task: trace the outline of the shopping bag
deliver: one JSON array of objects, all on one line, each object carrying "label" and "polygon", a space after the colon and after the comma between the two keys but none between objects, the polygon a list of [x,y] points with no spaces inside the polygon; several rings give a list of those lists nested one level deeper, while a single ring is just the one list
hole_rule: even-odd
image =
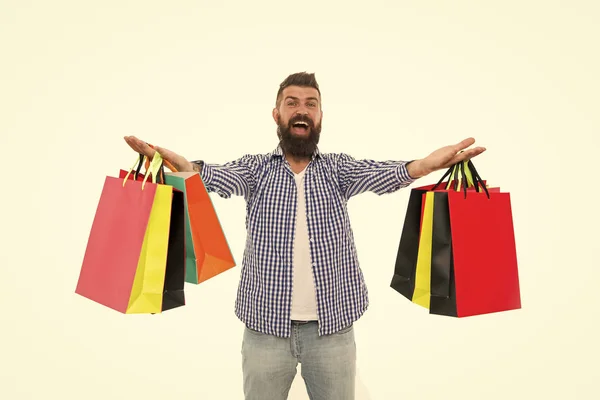
[{"label": "shopping bag", "polygon": [[[177,256],[177,237],[181,237],[184,227],[182,194],[176,194],[171,186],[156,182],[156,171],[162,161],[157,157],[153,162],[151,172],[142,181],[125,178],[106,177],[90,233],[75,292],[84,297],[123,313],[149,313],[154,314],[183,305],[183,253],[180,248]],[[152,181],[147,180],[152,174]]]},{"label": "shopping bag", "polygon": [[433,192],[427,192],[423,194],[423,204],[420,233],[418,246],[417,259],[415,270],[415,279],[414,290],[412,296],[412,302],[429,309],[430,297],[431,257],[432,253],[432,238],[433,216]]},{"label": "shopping bag", "polygon": [[[185,264],[185,205],[183,193],[177,189],[173,187],[173,195],[169,233],[169,240],[163,297],[163,301],[162,312],[185,304],[185,295],[184,290],[186,269]],[[150,164],[147,158],[142,154],[140,154],[135,172],[132,167],[129,171],[120,169],[119,178],[145,181],[146,175],[140,172],[145,159],[145,166],[149,170]],[[164,165],[172,165],[158,155],[157,161],[161,161],[161,165],[156,174],[156,180],[161,183],[165,183]]]},{"label": "shopping bag", "polygon": [[[414,268],[414,286],[411,299],[413,303],[429,308],[431,295],[431,270],[432,248],[434,197],[434,190],[443,181],[444,177],[437,185],[423,187],[421,210],[418,246],[416,262]],[[457,189],[459,184],[462,184],[463,175],[457,175],[460,171],[465,172],[464,177],[466,182],[465,189],[469,185],[473,185],[473,178],[470,172],[466,172],[454,165],[447,173],[451,175],[446,188],[453,186]]]},{"label": "shopping bag", "polygon": [[[427,307],[429,300],[429,277],[431,254],[432,209],[431,205],[433,201],[432,196],[427,197],[427,193],[431,191],[437,184],[431,184],[411,189],[396,259],[394,272],[391,283],[391,287],[408,299]],[[452,166],[444,175],[437,186],[450,174],[449,185],[457,181],[456,166]],[[417,264],[419,268],[419,289],[415,288],[417,277]],[[423,222],[425,225],[425,236],[422,237]],[[428,197],[430,206],[426,208],[426,201]],[[468,178],[471,183],[472,179],[469,173]],[[427,215],[424,214],[427,209]]]},{"label": "shopping bag", "polygon": [[199,174],[195,172],[166,172],[165,177],[166,183],[183,192],[185,200],[186,236],[186,282],[198,284],[214,277],[234,267],[236,264],[217,215],[211,200]]},{"label": "shopping bag", "polygon": [[173,189],[173,193],[169,231],[169,238],[163,292],[162,312],[186,305],[184,288],[185,282],[185,213],[183,192]]},{"label": "shopping bag", "polygon": [[[410,197],[399,247],[391,286],[405,297],[426,308],[432,313],[459,317],[520,308],[520,300],[514,238],[509,194],[500,192],[498,187],[490,188],[479,176],[472,162],[467,161],[451,167],[437,184],[413,189]],[[475,241],[482,241],[478,249],[485,249],[478,258],[473,258],[474,251],[469,244]],[[496,264],[494,271],[478,269],[483,263]],[[469,209],[479,210],[479,218],[469,218]],[[499,219],[490,225],[488,212]],[[440,185],[449,174],[450,178],[444,188]],[[470,230],[463,227],[474,225]],[[494,224],[501,228],[497,231]],[[453,229],[454,225],[462,227]]]},{"label": "shopping bag", "polygon": [[[408,299],[412,301],[415,288],[416,271],[419,249],[424,207],[424,195],[435,185],[429,185],[411,189],[399,245],[397,253],[394,272],[391,283],[391,287]],[[424,250],[422,247],[421,251],[423,255]]]},{"label": "shopping bag", "polygon": [[[464,317],[520,309],[521,305],[518,264],[510,198],[510,194],[494,187],[494,190],[470,191],[466,196],[454,190],[446,190],[434,191],[431,272],[431,288],[430,313],[458,317]],[[466,166],[475,169],[471,163]]]}]

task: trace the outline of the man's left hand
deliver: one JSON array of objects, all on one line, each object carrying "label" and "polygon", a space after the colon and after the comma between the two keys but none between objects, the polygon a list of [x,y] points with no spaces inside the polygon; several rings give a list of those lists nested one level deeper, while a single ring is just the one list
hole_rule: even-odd
[{"label": "man's left hand", "polygon": [[441,169],[446,169],[453,165],[462,161],[470,159],[480,154],[486,150],[484,147],[476,147],[468,150],[464,150],[476,142],[474,138],[468,138],[455,145],[445,146],[433,152],[425,158],[414,161],[407,165],[408,172],[411,177],[416,179],[427,175]]}]

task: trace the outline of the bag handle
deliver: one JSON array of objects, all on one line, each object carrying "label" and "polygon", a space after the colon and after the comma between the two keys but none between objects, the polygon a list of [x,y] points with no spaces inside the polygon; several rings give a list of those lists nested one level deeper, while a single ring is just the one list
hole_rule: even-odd
[{"label": "bag handle", "polygon": [[445,187],[446,190],[450,190],[451,183],[454,181],[453,190],[458,191],[462,188],[466,199],[467,193],[467,187],[474,187],[477,192],[480,192],[480,186],[482,187],[489,200],[490,196],[486,186],[477,171],[472,161],[467,159],[466,161],[462,161],[451,166],[437,183],[433,186],[431,190],[437,189],[448,176],[449,178]]},{"label": "bag handle", "polygon": [[[464,167],[465,161],[452,166],[446,174],[445,177],[449,172],[450,176],[446,186],[447,191],[450,187],[450,183],[454,181],[455,183],[454,189],[458,190],[463,181],[467,183],[465,184],[469,187],[475,186],[475,182],[473,176],[471,172],[468,168],[465,171]],[[438,184],[444,179],[442,179]]]},{"label": "bag handle", "polygon": [[[123,180],[123,184],[122,186],[124,187],[130,175],[134,169],[135,168],[134,176],[134,180],[137,180],[137,178],[141,170],[145,156],[143,154],[139,154],[139,156],[134,163],[132,167],[131,167],[126,175]],[[137,164],[137,169],[136,167]]]},{"label": "bag handle", "polygon": [[147,181],[150,176],[152,176],[151,182],[154,183],[165,184],[164,165],[165,162],[162,158],[159,153],[155,153],[151,163],[149,161],[147,156],[140,154],[131,168],[130,168],[123,181],[123,188],[130,175],[136,167],[134,174],[134,178],[136,181],[141,169],[141,167],[144,163],[144,159],[146,162],[146,173],[144,179],[142,183],[142,190],[143,190]]},{"label": "bag handle", "polygon": [[[178,172],[178,170],[167,160],[162,159],[164,160],[164,165],[172,172]],[[150,160],[146,159],[145,168],[147,169],[149,168]],[[155,146],[149,143],[146,143],[150,148],[155,149]],[[158,154],[158,152],[155,152],[155,154]]]},{"label": "bag handle", "polygon": [[140,173],[144,160],[144,155],[140,153],[139,156],[139,158],[136,170],[134,174],[134,180],[138,180],[137,179]]},{"label": "bag handle", "polygon": [[[475,178],[481,186],[486,194],[486,195],[489,200],[490,196],[487,187],[479,175],[474,165],[471,160],[468,160],[466,164],[466,165],[469,169]],[[476,191],[479,192],[479,187],[475,186]]]},{"label": "bag handle", "polygon": [[158,152],[156,152],[148,169],[146,175],[142,184],[142,190],[143,190],[146,182],[151,175],[152,177],[152,183],[157,184],[155,183],[160,183],[165,184],[164,175],[164,161]]}]

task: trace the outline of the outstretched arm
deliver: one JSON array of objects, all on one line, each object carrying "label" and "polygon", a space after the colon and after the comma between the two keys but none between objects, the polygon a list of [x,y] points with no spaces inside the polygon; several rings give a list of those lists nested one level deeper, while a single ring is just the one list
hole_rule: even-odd
[{"label": "outstretched arm", "polygon": [[340,175],[340,184],[342,191],[347,198],[369,191],[380,195],[393,192],[410,185],[415,180],[438,170],[448,168],[453,165],[481,154],[486,148],[480,147],[464,150],[476,141],[472,138],[468,138],[457,144],[443,147],[433,152],[425,158],[411,161],[391,161],[357,160],[348,155],[342,154],[337,156],[337,162]]},{"label": "outstretched arm", "polygon": [[341,191],[347,199],[359,194],[367,192],[372,192],[376,194],[381,195],[394,192],[411,184],[416,179],[409,175],[407,164],[410,165],[405,161],[379,161],[367,159],[362,159],[358,160],[347,154],[338,154],[336,159],[339,175],[339,180]]},{"label": "outstretched arm", "polygon": [[256,157],[248,155],[222,165],[212,164],[207,164],[201,161],[189,161],[184,157],[170,150],[156,146],[152,147],[145,142],[133,136],[126,136],[125,140],[133,150],[134,149],[137,153],[146,155],[151,161],[157,151],[165,161],[170,163],[179,172],[197,172],[199,173],[206,188],[209,192],[215,192],[224,198],[228,198],[234,195],[243,196],[247,199],[253,193],[255,182],[255,175],[252,171],[256,163]]},{"label": "outstretched arm", "polygon": [[247,199],[250,197],[254,190],[256,181],[254,172],[257,165],[257,156],[246,155],[238,159],[222,164],[210,164],[203,161],[192,161],[192,168],[199,173],[208,192],[215,192],[220,196],[224,198],[229,198],[233,195],[242,196]]},{"label": "outstretched arm", "polygon": [[464,150],[476,142],[474,138],[467,138],[459,143],[443,147],[433,152],[425,158],[411,162],[407,167],[408,172],[410,176],[416,179],[427,175],[438,170],[450,168],[451,166],[474,157],[482,153],[486,150],[484,147],[476,147],[472,149]]}]

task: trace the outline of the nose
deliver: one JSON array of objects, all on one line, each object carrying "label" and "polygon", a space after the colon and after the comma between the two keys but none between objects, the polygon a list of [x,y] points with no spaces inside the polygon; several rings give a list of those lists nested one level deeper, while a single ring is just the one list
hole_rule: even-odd
[{"label": "nose", "polygon": [[308,112],[303,110],[301,112],[300,110],[296,112],[298,115],[308,115]]}]

